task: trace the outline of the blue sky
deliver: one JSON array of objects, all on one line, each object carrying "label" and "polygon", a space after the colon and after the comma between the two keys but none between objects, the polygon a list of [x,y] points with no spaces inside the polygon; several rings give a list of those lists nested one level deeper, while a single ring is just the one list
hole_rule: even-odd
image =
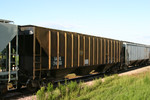
[{"label": "blue sky", "polygon": [[115,39],[128,41],[146,44],[150,45],[150,0],[1,0],[0,7],[0,19],[7,19],[15,21],[15,24],[20,25],[32,24],[34,25],[47,27],[76,32],[93,35],[98,36],[106,37]]}]

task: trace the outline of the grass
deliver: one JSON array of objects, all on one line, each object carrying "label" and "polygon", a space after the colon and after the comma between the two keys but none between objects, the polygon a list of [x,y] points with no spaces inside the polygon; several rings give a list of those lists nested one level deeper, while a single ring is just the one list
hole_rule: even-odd
[{"label": "grass", "polygon": [[146,72],[141,74],[129,76],[123,76],[119,77],[118,75],[114,75],[110,77],[106,76],[104,81],[103,83],[101,79],[97,79],[95,80],[93,85],[89,86],[82,83],[82,82],[78,84],[76,82],[66,83],[63,85],[59,84],[59,86],[58,87],[54,89],[52,84],[49,84],[47,88],[47,89],[43,87],[37,93],[37,99],[40,100],[150,100],[150,72]]}]

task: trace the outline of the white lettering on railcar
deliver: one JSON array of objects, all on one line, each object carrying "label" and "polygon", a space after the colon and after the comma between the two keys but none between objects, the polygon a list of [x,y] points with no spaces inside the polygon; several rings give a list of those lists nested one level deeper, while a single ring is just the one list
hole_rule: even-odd
[{"label": "white lettering on railcar", "polygon": [[88,65],[89,62],[88,59],[85,59],[85,65]]}]

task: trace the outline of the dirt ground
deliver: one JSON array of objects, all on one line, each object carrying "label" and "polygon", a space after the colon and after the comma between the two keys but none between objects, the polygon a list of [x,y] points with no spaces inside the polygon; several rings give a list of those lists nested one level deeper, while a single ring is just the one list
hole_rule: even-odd
[{"label": "dirt ground", "polygon": [[34,94],[33,96],[29,96],[17,99],[18,100],[37,100],[36,96]]},{"label": "dirt ground", "polygon": [[132,75],[139,74],[145,72],[150,71],[150,66],[147,66],[140,68],[126,72],[118,74],[120,75],[118,76],[128,75]]},{"label": "dirt ground", "polygon": [[[120,76],[129,75],[127,76],[139,74],[145,72],[150,71],[150,66],[146,66],[144,67],[139,68],[132,70],[131,70],[118,74]],[[91,81],[84,83],[89,86],[93,85],[94,83],[94,81]],[[102,83],[104,80],[104,78],[102,78]]]},{"label": "dirt ground", "polygon": [[[144,67],[132,70],[118,74],[119,76],[130,75],[128,76],[138,74],[145,72],[150,71],[150,66],[146,66]],[[34,94],[33,96],[29,96],[17,99],[20,100],[36,100],[36,96]],[[93,81],[89,81],[89,82],[84,83],[89,86],[93,85],[95,83]],[[104,79],[101,80],[104,81]]]}]

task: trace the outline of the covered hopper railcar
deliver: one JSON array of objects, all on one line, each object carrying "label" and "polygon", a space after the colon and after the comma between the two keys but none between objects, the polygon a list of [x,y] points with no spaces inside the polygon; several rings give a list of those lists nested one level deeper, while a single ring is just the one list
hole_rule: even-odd
[{"label": "covered hopper railcar", "polygon": [[123,63],[127,66],[137,66],[144,65],[148,64],[150,55],[149,56],[150,50],[149,52],[150,47],[146,45],[134,43],[128,42],[123,42],[123,46],[125,50],[124,49],[125,53],[124,51],[124,55],[123,59],[124,57],[124,62]]},{"label": "covered hopper railcar", "polygon": [[93,70],[100,72],[105,72],[111,69],[116,70],[120,69],[121,63],[123,59],[121,55],[122,53],[122,48],[123,42],[121,41],[106,38],[100,37],[91,36],[73,32],[70,32],[52,29],[45,28],[36,26],[29,25],[27,26],[20,26],[19,29],[20,29],[19,36],[19,55],[20,61],[19,59],[20,77],[20,83],[26,83],[28,79],[32,80],[47,79],[57,79],[64,78],[64,76],[70,73],[75,73],[78,75],[83,75],[88,74]]},{"label": "covered hopper railcar", "polygon": [[5,20],[0,19],[0,95],[6,92],[9,88],[6,86],[9,84],[11,84],[15,87],[13,88],[17,88],[18,76],[18,59],[17,61],[18,55],[18,26],[14,24],[13,23],[12,25],[13,21]]}]

